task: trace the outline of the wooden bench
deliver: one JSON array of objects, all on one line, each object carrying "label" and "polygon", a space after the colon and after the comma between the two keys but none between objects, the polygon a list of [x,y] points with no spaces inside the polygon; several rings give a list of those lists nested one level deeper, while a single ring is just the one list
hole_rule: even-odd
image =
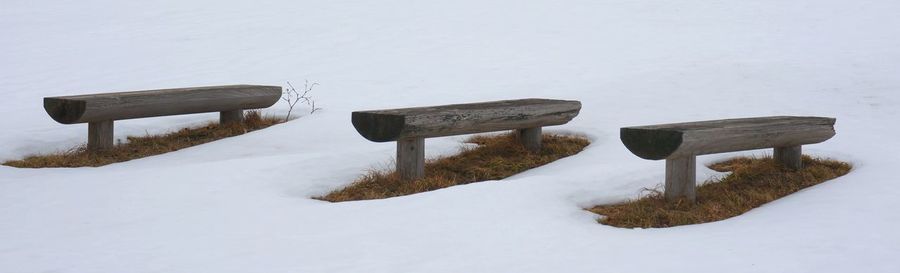
[{"label": "wooden bench", "polygon": [[834,127],[835,119],[822,117],[806,117],[779,116],[767,117],[717,120],[620,128],[620,137],[625,146],[633,153],[642,158],[652,160],[666,159],[665,198],[670,201],[685,198],[691,201],[695,200],[696,155],[700,155],[766,148],[774,148],[774,159],[780,164],[792,169],[802,169],[801,152],[801,145],[823,142],[835,135]]},{"label": "wooden bench", "polygon": [[231,85],[227,86],[217,86],[171,89],[95,94],[44,98],[44,108],[53,119],[62,124],[88,123],[88,149],[94,151],[113,148],[113,122],[117,120],[210,112],[220,112],[220,120],[221,124],[241,122],[243,118],[243,110],[269,107],[278,101],[282,93],[280,86],[241,85]]},{"label": "wooden bench", "polygon": [[424,176],[424,138],[509,130],[516,130],[520,141],[529,151],[539,151],[541,147],[541,127],[565,124],[577,116],[581,108],[581,102],[572,101],[541,99],[521,99],[478,103],[368,111],[352,112],[352,123],[358,132],[367,139],[374,142],[397,141],[397,155],[396,162],[397,170],[402,180],[413,180]]}]

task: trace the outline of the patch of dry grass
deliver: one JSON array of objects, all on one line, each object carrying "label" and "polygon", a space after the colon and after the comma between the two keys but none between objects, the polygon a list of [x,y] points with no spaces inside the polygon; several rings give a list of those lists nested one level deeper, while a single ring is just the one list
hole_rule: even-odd
[{"label": "patch of dry grass", "polygon": [[112,149],[96,152],[88,151],[84,145],[67,151],[50,154],[30,156],[23,159],[4,162],[3,165],[22,168],[75,167],[81,167],[90,166],[95,167],[166,153],[232,136],[240,135],[248,132],[265,128],[283,122],[283,118],[264,117],[257,111],[246,111],[243,124],[232,124],[225,126],[221,126],[217,123],[211,123],[204,126],[192,128],[185,128],[178,131],[162,135],[132,136],[127,137],[128,143],[117,145]]},{"label": "patch of dry grass", "polygon": [[632,228],[656,228],[703,223],[722,220],[742,214],[752,209],[805,188],[845,175],[851,170],[852,166],[848,163],[825,159],[815,159],[804,155],[803,159],[804,169],[796,171],[778,166],[771,157],[761,158],[737,158],[711,165],[710,168],[719,171],[732,171],[729,175],[714,180],[697,188],[697,201],[693,204],[684,200],[670,203],[666,201],[661,191],[650,190],[650,195],[626,203],[593,207],[588,210],[604,216],[598,221],[603,224],[619,227]]},{"label": "patch of dry grass", "polygon": [[335,191],[317,199],[334,202],[388,198],[435,190],[452,186],[488,180],[499,180],[577,153],[583,150],[590,143],[585,137],[553,135],[543,135],[543,147],[539,153],[528,152],[511,134],[488,136],[474,136],[465,142],[479,145],[472,148],[465,148],[457,155],[430,160],[425,164],[425,177],[414,181],[402,182],[395,171],[370,171],[346,188]]}]

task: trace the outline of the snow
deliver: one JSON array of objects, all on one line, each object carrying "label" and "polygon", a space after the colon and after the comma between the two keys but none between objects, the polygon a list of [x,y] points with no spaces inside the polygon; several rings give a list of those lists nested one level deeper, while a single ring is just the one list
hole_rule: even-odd
[{"label": "snow", "polygon": [[[900,151],[897,122],[900,118],[900,2],[891,0],[627,1],[473,1],[350,0],[318,1],[261,0],[253,1],[44,1],[4,0],[0,5],[0,106],[0,160],[67,149],[86,140],[86,125],[58,125],[41,109],[42,96],[240,83],[282,85],[307,79],[322,84],[312,93],[323,110],[268,129],[163,155],[96,168],[30,170],[0,167],[0,272],[707,272],[900,272],[900,189],[895,184]],[[855,169],[848,175],[799,192],[729,220],[665,229],[622,229],[596,224],[597,217],[581,208],[635,198],[642,188],[659,186],[663,178],[663,162],[642,160],[626,150],[617,137],[621,126],[769,115],[813,115],[837,117],[837,136],[824,143],[805,146],[803,152],[853,162]],[[584,109],[573,122],[546,130],[588,135],[593,142],[584,152],[504,180],[472,184],[398,198],[333,204],[309,199],[346,185],[368,169],[387,166],[393,155],[393,143],[370,143],[355,132],[349,121],[350,111],[524,98],[581,99]],[[116,122],[116,137],[162,132],[215,120],[215,113]],[[465,136],[427,139],[427,156],[453,154]],[[762,150],[698,157],[703,165],[737,155],[761,155]],[[285,114],[288,108],[281,103],[266,113]],[[698,179],[720,174],[700,167]]]}]

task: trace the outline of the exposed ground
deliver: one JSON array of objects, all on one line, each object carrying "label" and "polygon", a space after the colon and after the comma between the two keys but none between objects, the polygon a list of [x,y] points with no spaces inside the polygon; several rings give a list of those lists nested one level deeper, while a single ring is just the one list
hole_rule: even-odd
[{"label": "exposed ground", "polygon": [[170,133],[158,135],[132,136],[127,137],[127,142],[116,145],[113,149],[101,151],[90,151],[83,145],[68,150],[55,153],[28,156],[23,159],[6,161],[3,165],[22,168],[85,167],[96,167],[170,152],[206,143],[228,137],[234,136],[261,129],[283,122],[283,118],[279,118],[261,115],[258,111],[246,111],[243,124],[231,124],[223,126],[217,123],[211,123],[198,127],[186,128]]},{"label": "exposed ground", "polygon": [[500,135],[480,135],[472,137],[465,142],[478,145],[474,147],[464,147],[459,154],[430,160],[425,167],[426,177],[414,181],[402,182],[395,171],[371,170],[347,187],[332,192],[318,199],[334,202],[388,198],[435,190],[452,186],[490,180],[499,180],[580,152],[590,143],[586,138],[578,136],[552,135],[543,134],[543,146],[539,153],[528,152],[511,133]]},{"label": "exposed ground", "polygon": [[737,216],[762,205],[800,190],[847,174],[851,169],[851,164],[829,159],[816,159],[804,155],[803,160],[804,168],[798,171],[791,170],[777,165],[771,157],[755,158],[741,157],[714,164],[709,167],[717,171],[732,173],[719,178],[714,178],[697,188],[697,201],[693,203],[682,200],[675,202],[666,202],[662,192],[654,189],[647,189],[647,196],[621,204],[599,206],[588,209],[604,216],[598,222],[612,226],[630,228],[656,228],[695,224],[717,221]]}]

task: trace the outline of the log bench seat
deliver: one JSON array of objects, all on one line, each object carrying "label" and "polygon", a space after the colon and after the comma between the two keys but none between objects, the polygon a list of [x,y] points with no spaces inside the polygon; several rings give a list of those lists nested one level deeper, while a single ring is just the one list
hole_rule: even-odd
[{"label": "log bench seat", "polygon": [[632,153],[642,158],[652,160],[666,159],[665,198],[670,201],[685,198],[691,201],[696,200],[696,156],[700,155],[767,148],[774,148],[774,158],[777,163],[792,169],[802,169],[801,152],[801,145],[819,143],[829,139],[835,135],[835,118],[818,117],[776,116],[772,117],[744,118],[630,127],[620,128],[620,139]]},{"label": "log bench seat", "polygon": [[530,151],[539,151],[541,147],[541,127],[565,124],[577,116],[581,108],[581,102],[575,101],[540,99],[522,99],[464,104],[352,112],[351,122],[360,135],[373,142],[397,141],[397,155],[396,162],[397,170],[402,180],[412,180],[424,177],[424,138],[509,130],[515,130],[521,143]]},{"label": "log bench seat", "polygon": [[242,122],[244,109],[268,108],[278,101],[282,93],[280,86],[243,85],[229,85],[227,86],[215,86],[109,93],[53,97],[44,97],[44,108],[51,118],[62,124],[88,123],[88,150],[95,151],[113,148],[113,121],[118,120],[210,112],[220,112],[220,124]]}]

